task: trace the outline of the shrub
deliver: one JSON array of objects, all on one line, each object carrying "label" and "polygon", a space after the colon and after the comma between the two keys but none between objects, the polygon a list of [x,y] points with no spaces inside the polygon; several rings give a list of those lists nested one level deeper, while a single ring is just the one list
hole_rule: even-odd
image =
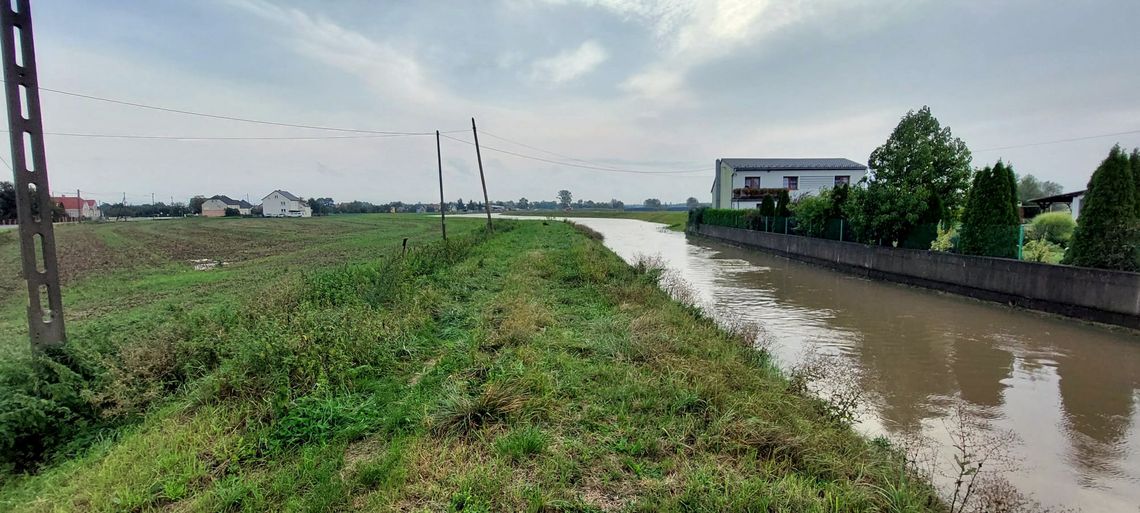
[{"label": "shrub", "polygon": [[830,194],[825,190],[820,196],[806,195],[799,198],[792,206],[792,211],[796,218],[798,230],[808,236],[817,237],[823,234],[828,219],[832,209]]},{"label": "shrub", "polygon": [[1129,158],[1116,145],[1091,177],[1080,215],[1065,262],[1080,266],[1130,271],[1140,268],[1136,255],[1138,223],[1135,204],[1135,185],[1131,172]]},{"label": "shrub", "polygon": [[791,213],[789,207],[791,202],[790,198],[789,191],[785,189],[781,189],[777,197],[775,207],[775,216],[782,217],[789,217]]},{"label": "shrub", "polygon": [[750,228],[750,223],[747,217],[749,210],[729,209],[708,209],[703,211],[702,220],[704,224],[737,228]]},{"label": "shrub", "polygon": [[1034,217],[1026,234],[1028,238],[1044,240],[1063,247],[1068,245],[1076,227],[1076,223],[1069,212],[1047,212]]},{"label": "shrub", "polygon": [[764,197],[759,206],[760,215],[770,217],[776,215],[776,203],[774,199],[771,195],[764,196]]},{"label": "shrub", "polygon": [[955,250],[958,242],[958,233],[955,226],[951,226],[947,229],[943,229],[940,225],[938,228],[938,234],[936,238],[932,243],[930,249],[934,251],[951,252]]},{"label": "shrub", "polygon": [[1049,263],[1056,264],[1061,262],[1064,256],[1064,249],[1060,246],[1054,243],[1044,239],[1035,239],[1025,243],[1022,250],[1022,259],[1028,261]]},{"label": "shrub", "polygon": [[224,217],[240,217],[241,214],[239,209],[234,208],[225,208],[224,213]]}]

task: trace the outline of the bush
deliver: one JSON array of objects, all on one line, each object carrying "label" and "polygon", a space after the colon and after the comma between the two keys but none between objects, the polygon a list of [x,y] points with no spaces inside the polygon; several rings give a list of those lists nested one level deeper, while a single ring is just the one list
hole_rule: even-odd
[{"label": "bush", "polygon": [[1076,223],[1069,212],[1046,212],[1033,218],[1026,234],[1027,238],[1043,240],[1064,247],[1068,245],[1076,227]]},{"label": "bush", "polygon": [[774,198],[770,195],[768,195],[763,198],[759,207],[759,212],[761,216],[765,216],[770,217],[776,215],[776,204]]},{"label": "bush", "polygon": [[958,240],[958,233],[955,226],[950,226],[948,229],[938,228],[937,237],[931,245],[930,249],[934,251],[951,252],[955,251]]},{"label": "bush", "polygon": [[224,211],[224,217],[240,217],[241,215],[240,210],[233,208],[226,208]]},{"label": "bush", "polygon": [[826,228],[826,224],[833,207],[829,194],[826,190],[819,196],[806,195],[799,198],[791,207],[792,212],[796,218],[798,231],[812,237],[820,237]]},{"label": "bush", "polygon": [[705,209],[702,214],[702,223],[712,225],[736,228],[750,228],[750,221],[748,218],[749,210],[729,209]]},{"label": "bush", "polygon": [[1064,256],[1064,249],[1060,246],[1044,239],[1037,239],[1026,242],[1022,250],[1022,259],[1027,261],[1057,264],[1061,262]]}]

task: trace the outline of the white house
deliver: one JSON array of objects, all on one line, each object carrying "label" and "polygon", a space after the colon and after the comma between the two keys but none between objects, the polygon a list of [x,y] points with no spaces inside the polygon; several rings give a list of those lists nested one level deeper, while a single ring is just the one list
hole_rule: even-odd
[{"label": "white house", "polygon": [[52,198],[53,203],[62,204],[66,213],[66,217],[73,219],[83,218],[86,219],[98,219],[102,218],[102,213],[99,209],[95,200],[88,199],[84,199],[77,197],[62,196]]},{"label": "white house", "polygon": [[781,189],[788,190],[793,199],[806,194],[817,194],[824,189],[830,188],[842,183],[855,184],[867,174],[867,167],[851,160],[842,158],[727,158],[716,160],[715,175],[711,191],[713,208],[756,208],[765,196],[775,194]]},{"label": "white house", "polygon": [[280,190],[276,190],[262,199],[262,215],[266,217],[311,217],[312,213],[310,208],[306,202],[300,198],[286,191]]},{"label": "white house", "polygon": [[203,217],[224,217],[226,209],[233,209],[238,210],[240,215],[251,215],[252,204],[242,200],[235,200],[224,195],[215,195],[202,203],[201,209]]}]

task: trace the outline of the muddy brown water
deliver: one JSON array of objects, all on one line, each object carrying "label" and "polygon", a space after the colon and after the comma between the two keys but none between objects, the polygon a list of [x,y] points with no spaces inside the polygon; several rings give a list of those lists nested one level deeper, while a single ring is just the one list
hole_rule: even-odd
[{"label": "muddy brown water", "polygon": [[[1088,511],[1139,511],[1140,496],[1140,335],[928,290],[860,278],[768,254],[667,231],[660,225],[632,219],[573,219],[604,234],[606,246],[629,262],[639,254],[659,255],[669,267],[680,273],[698,292],[714,314],[732,313],[762,322],[774,341],[774,352],[782,367],[793,365],[808,347],[838,356],[860,371],[867,404],[858,428],[869,435],[895,435],[918,428],[940,444],[947,444],[946,424],[958,399],[964,402],[971,413],[985,419],[993,430],[1012,430],[1022,441],[1010,449],[1020,463],[1006,478],[1045,505],[1062,505]],[[943,462],[951,456],[943,447]]]}]

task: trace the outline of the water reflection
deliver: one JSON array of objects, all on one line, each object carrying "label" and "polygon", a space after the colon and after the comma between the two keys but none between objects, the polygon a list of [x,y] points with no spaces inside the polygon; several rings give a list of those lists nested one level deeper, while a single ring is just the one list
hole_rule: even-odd
[{"label": "water reflection", "polygon": [[610,219],[577,219],[604,234],[606,245],[628,260],[638,253],[656,253],[694,285],[715,311],[739,314],[762,321],[777,341],[776,354],[782,362],[792,363],[807,346],[845,356],[861,369],[875,419],[867,425],[890,432],[914,429],[937,430],[951,398],[958,397],[969,403],[972,410],[990,419],[996,428],[1013,429],[1025,442],[1017,451],[1025,466],[1010,480],[1046,504],[1066,504],[1096,511],[1133,511],[1140,502],[1140,436],[1135,428],[1140,392],[1140,338],[1133,334],[910,287],[862,279],[770,255],[703,240],[690,240],[646,222]]}]

